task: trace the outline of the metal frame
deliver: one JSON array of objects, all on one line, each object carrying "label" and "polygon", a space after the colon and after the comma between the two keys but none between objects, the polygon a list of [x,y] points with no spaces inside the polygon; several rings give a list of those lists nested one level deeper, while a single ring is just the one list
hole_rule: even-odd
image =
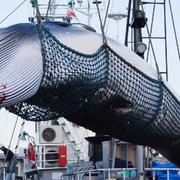
[{"label": "metal frame", "polygon": [[[156,2],[147,1],[139,0],[129,0],[128,12],[128,16],[126,25],[125,42],[124,44],[127,46],[131,43],[131,49],[134,49],[132,50],[136,51],[137,41],[137,39],[141,39],[143,42],[143,39],[149,39],[149,45],[147,55],[147,62],[149,59],[149,53],[150,47],[154,52],[153,47],[152,39],[155,40],[163,40],[164,42],[164,56],[165,70],[160,70],[160,74],[164,74],[167,82],[168,80],[168,56],[167,37],[167,21],[166,14],[167,16],[166,9],[166,0],[164,0]],[[129,30],[131,18],[130,17],[132,4],[134,4],[133,7],[133,9],[138,9],[140,6],[143,7],[143,5],[158,5],[163,6],[163,18],[164,20],[163,25],[162,27],[164,36],[151,36],[151,32],[152,30],[149,31],[148,26],[146,26],[147,30],[147,32],[150,34],[147,36],[142,36],[141,34],[141,30],[135,28],[133,32],[131,32],[131,42],[128,42],[129,36]],[[155,62],[156,60],[155,54],[153,51]],[[133,47],[132,45],[133,43],[134,45]]]}]

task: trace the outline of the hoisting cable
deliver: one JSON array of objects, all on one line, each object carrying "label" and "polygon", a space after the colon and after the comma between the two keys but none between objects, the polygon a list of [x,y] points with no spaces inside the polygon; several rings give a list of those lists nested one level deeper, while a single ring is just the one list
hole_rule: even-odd
[{"label": "hoisting cable", "polygon": [[[5,167],[5,163],[6,163],[7,156],[9,152],[12,141],[15,131],[17,124],[19,116],[17,115],[16,119],[12,133],[11,138],[9,143],[7,152],[5,157],[4,160],[2,167],[4,168]],[[20,111],[22,106],[22,102],[19,107],[18,113],[18,115]]]},{"label": "hoisting cable", "polygon": [[4,159],[3,166],[1,167],[4,167],[6,162],[7,157],[11,146],[12,140],[14,136],[15,131],[17,124],[19,116],[17,116],[14,126],[13,130],[10,141],[8,147],[8,149],[6,155]]},{"label": "hoisting cable", "polygon": [[[111,3],[111,7],[109,7],[110,11],[111,14],[112,12],[112,11],[114,4],[114,0],[112,0]],[[110,22],[110,18],[107,23],[107,26],[108,27],[108,26]],[[108,28],[107,29],[106,27],[106,33],[107,35]]]},{"label": "hoisting cable", "polygon": [[46,14],[45,19],[46,21],[49,13],[49,12],[51,4],[51,0],[49,0],[48,5],[47,11]]},{"label": "hoisting cable", "polygon": [[41,27],[42,21],[41,20],[41,16],[38,3],[38,0],[36,0],[36,16],[37,20],[38,28]]},{"label": "hoisting cable", "polygon": [[9,149],[11,146],[12,140],[14,135],[17,124],[19,116],[17,116],[14,126],[13,130],[10,141],[8,147]]},{"label": "hoisting cable", "polygon": [[170,0],[168,0],[170,9],[171,16],[173,28],[175,37],[176,45],[179,58],[179,62],[180,60],[180,52],[178,40],[177,35],[176,28],[175,24],[174,17],[172,9],[172,5]]},{"label": "hoisting cable", "polygon": [[103,45],[106,45],[107,44],[107,40],[105,35],[104,28],[102,21],[99,7],[98,2],[97,0],[96,1],[95,3],[97,8],[99,20],[100,21],[100,25],[103,38]]},{"label": "hoisting cable", "polygon": [[108,2],[108,4],[106,10],[104,21],[103,28],[104,30],[105,28],[107,18],[110,5],[110,0]]},{"label": "hoisting cable", "polygon": [[28,0],[25,0],[23,1],[10,13],[1,21],[0,20],[0,24],[1,24],[10,16],[18,9]]},{"label": "hoisting cable", "polygon": [[16,144],[14,153],[16,154],[19,146],[20,141],[20,137],[23,133],[24,126],[25,124],[25,120],[23,118],[23,123],[22,121],[20,132],[18,137],[17,144]]},{"label": "hoisting cable", "polygon": [[36,9],[36,13],[37,25],[38,33],[40,41],[41,43],[42,41],[42,23],[41,16],[39,8],[38,0],[34,0],[36,1],[36,6],[35,4]]}]

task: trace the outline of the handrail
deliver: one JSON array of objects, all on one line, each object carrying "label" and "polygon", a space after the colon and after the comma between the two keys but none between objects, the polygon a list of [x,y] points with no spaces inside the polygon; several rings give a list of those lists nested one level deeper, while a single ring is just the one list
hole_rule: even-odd
[{"label": "handrail", "polygon": [[[82,173],[86,173],[90,171],[92,172],[96,172],[111,171],[125,171],[130,170],[128,171],[137,170],[137,168],[101,168],[99,169],[94,169],[86,171],[82,171],[72,172],[75,174]],[[72,174],[73,173],[68,173],[64,175]]]},{"label": "handrail", "polygon": [[146,168],[143,170],[148,171],[168,171],[166,170],[172,171],[170,170],[175,171],[180,171],[180,168]]},{"label": "handrail", "polygon": [[[103,173],[105,174],[106,172],[106,178],[104,174],[104,179],[110,180],[111,178],[111,173],[114,172],[121,172],[122,174],[122,176],[121,176],[123,179],[124,180],[128,177],[126,177],[126,172],[129,171],[136,171],[137,173],[137,169],[135,168],[105,168],[103,169],[96,169],[84,171],[79,171],[70,173],[66,173],[62,175],[62,180],[64,176],[65,177],[73,177],[77,175],[78,179],[78,180],[81,178],[78,178],[83,176],[81,175],[88,174],[89,178],[89,180],[91,180],[93,175],[93,173]],[[156,176],[155,172],[158,171],[167,171],[167,180],[170,180],[170,171],[180,171],[180,168],[144,168],[144,172],[148,171],[152,171],[152,176],[153,180],[155,180],[155,176]]]},{"label": "handrail", "polygon": [[[62,145],[65,145],[68,149],[68,146],[71,150],[71,145],[72,147],[73,143],[65,143],[67,144],[62,143],[60,144],[40,144],[36,146],[36,153],[37,157],[36,161],[38,169],[39,168],[46,168],[46,165],[48,168],[48,164],[47,166],[46,163],[50,163],[54,161],[58,161],[58,159],[57,158],[51,159],[47,159],[46,155],[53,155],[59,153],[57,152],[53,152],[55,151],[49,152],[46,151],[50,149],[48,148],[52,148],[53,151],[54,149],[54,147],[58,147]],[[68,162],[77,162],[77,161],[78,158],[75,158],[81,153],[83,152],[79,152],[68,150],[67,153],[67,158]]]},{"label": "handrail", "polygon": [[153,180],[155,180],[156,175],[155,172],[158,171],[167,171],[167,180],[170,180],[170,171],[180,171],[180,168],[145,168],[144,171],[152,171],[152,176]]},{"label": "handrail", "polygon": [[[129,171],[137,171],[137,168],[103,168],[101,169],[96,169],[84,171],[79,171],[71,173],[66,173],[62,175],[62,180],[64,176],[65,177],[73,177],[77,175],[77,176],[79,180],[80,175],[88,174],[89,178],[89,180],[91,180],[94,173],[103,173],[104,177],[104,179],[106,179],[110,180],[111,178],[111,173],[114,172],[121,172],[122,174],[123,180],[127,179],[126,178],[126,172]],[[106,173],[107,173],[107,177],[105,178]]]}]

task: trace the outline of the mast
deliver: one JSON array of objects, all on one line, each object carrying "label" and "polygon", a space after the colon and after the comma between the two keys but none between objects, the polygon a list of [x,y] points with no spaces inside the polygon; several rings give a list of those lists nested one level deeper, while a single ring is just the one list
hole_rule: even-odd
[{"label": "mast", "polygon": [[[142,28],[144,28],[146,24],[147,20],[146,16],[145,18],[145,13],[140,9],[140,5],[142,4],[141,0],[129,0],[128,7],[128,13],[126,25],[125,40],[124,44],[127,46],[131,43],[131,49],[137,54],[141,57],[144,58],[144,53],[146,49],[146,45],[142,42]],[[131,42],[128,42],[129,34],[129,29],[131,26]],[[132,10],[132,14],[131,16],[131,12]]]},{"label": "mast", "polygon": [[[136,25],[134,28],[134,51],[137,52],[137,44],[140,42],[142,42],[142,37],[141,28],[138,28]],[[133,0],[133,15],[134,21],[136,17],[135,18],[136,13],[139,9],[139,0]]]},{"label": "mast", "polygon": [[[140,22],[139,22],[138,18],[140,18],[140,15],[144,15],[142,13],[142,11],[140,11],[139,4],[140,4],[140,0],[133,0],[133,20],[132,27],[134,32],[133,36],[134,34],[134,42],[133,46],[134,48],[134,52],[138,53],[138,52],[137,48],[139,43],[142,42],[142,34],[141,29],[143,26],[142,27]],[[139,178],[141,179],[143,176],[144,169],[143,165],[144,163],[144,159],[143,146],[137,145],[136,148],[136,167],[138,171]],[[139,55],[142,57],[143,59],[143,55]]]},{"label": "mast", "polygon": [[125,44],[124,42],[125,46],[128,46],[128,40],[129,30],[129,26],[130,18],[131,8],[132,0],[129,0],[128,7],[128,11],[126,25],[125,38]]}]

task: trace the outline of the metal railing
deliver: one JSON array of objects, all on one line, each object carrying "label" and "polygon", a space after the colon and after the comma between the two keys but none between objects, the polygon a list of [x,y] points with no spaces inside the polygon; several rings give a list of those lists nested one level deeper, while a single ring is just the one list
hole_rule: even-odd
[{"label": "metal railing", "polygon": [[60,145],[65,145],[67,148],[67,163],[77,162],[81,152],[78,151],[78,152],[75,151],[72,146],[74,145],[70,143],[65,143],[67,144],[41,144],[37,146],[36,147],[36,161],[37,167],[43,169],[41,168],[54,167],[59,167],[58,162],[59,159],[54,157],[55,158],[47,158],[48,154],[49,156],[53,155],[52,156],[57,154],[58,158],[59,156],[59,151],[58,149]]},{"label": "metal railing", "polygon": [[[61,180],[67,180],[65,179],[72,180],[83,180],[84,176],[88,176],[88,179],[91,180],[94,175],[99,176],[101,176],[101,179],[107,180],[111,180],[113,178],[120,178],[124,180],[125,180],[131,177],[136,177],[138,176],[137,169],[135,168],[115,168],[111,169],[107,168],[108,169],[97,169],[85,171],[80,171],[71,173],[67,173],[62,175]],[[146,168],[145,167],[144,172],[151,172],[151,179],[154,180],[156,179],[156,173],[159,171],[165,171],[165,172],[167,176],[167,180],[171,180],[171,176],[170,175],[172,171],[177,171],[177,175],[179,170],[180,173],[180,169],[178,168]],[[144,175],[144,177],[148,177],[146,176]]]},{"label": "metal railing", "polygon": [[173,171],[177,171],[177,174],[179,170],[180,172],[180,168],[145,168],[144,171],[147,172],[152,172],[152,179],[155,180],[156,176],[156,172],[159,171],[165,171],[167,176],[167,180],[171,180],[170,177],[170,172]]},{"label": "metal railing", "polygon": [[73,180],[83,180],[84,176],[88,176],[88,179],[91,180],[93,176],[98,175],[96,176],[101,176],[102,179],[111,180],[111,178],[122,178],[124,180],[128,177],[136,177],[137,173],[137,169],[135,168],[115,168],[109,169],[111,168],[104,169],[105,168],[101,169],[97,169],[85,171],[80,171],[71,173],[67,173],[62,175],[61,180],[66,180],[64,179]]}]

